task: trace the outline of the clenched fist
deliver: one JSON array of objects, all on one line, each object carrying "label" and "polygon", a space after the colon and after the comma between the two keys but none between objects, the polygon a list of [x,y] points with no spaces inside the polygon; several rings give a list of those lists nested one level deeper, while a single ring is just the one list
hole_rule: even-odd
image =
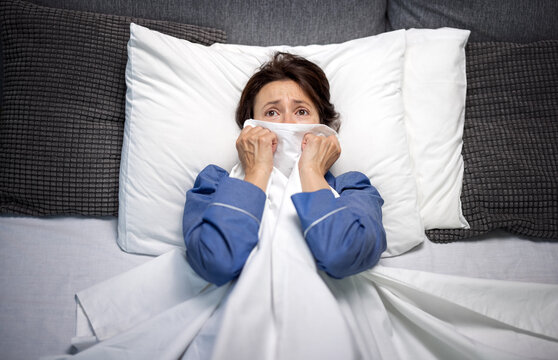
[{"label": "clenched fist", "polygon": [[255,127],[247,126],[241,132],[236,142],[236,146],[239,158],[245,173],[245,180],[259,187],[265,192],[269,178],[273,168],[273,155],[277,147],[277,136],[271,130],[260,127]]},{"label": "clenched fist", "polygon": [[306,134],[303,139],[302,146],[302,154],[299,161],[299,169],[301,180],[302,190],[306,192],[330,188],[325,180],[324,175],[337,160],[341,153],[341,148],[337,137],[333,135],[327,137],[310,134]]}]

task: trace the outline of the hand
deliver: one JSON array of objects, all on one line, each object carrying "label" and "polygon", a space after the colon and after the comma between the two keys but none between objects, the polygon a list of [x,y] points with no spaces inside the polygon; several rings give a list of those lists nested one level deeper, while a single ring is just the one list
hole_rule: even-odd
[{"label": "hand", "polygon": [[268,129],[260,127],[255,127],[247,126],[241,132],[236,142],[236,146],[239,158],[245,173],[245,180],[259,187],[265,192],[269,178],[273,168],[273,155],[277,147],[277,136]]},{"label": "hand", "polygon": [[302,191],[315,191],[321,189],[327,189],[330,187],[325,180],[324,175],[337,160],[341,153],[341,148],[336,136],[332,135],[327,137],[319,136],[311,134],[306,134],[303,139],[302,146],[302,154],[299,161],[299,170],[301,178]]}]

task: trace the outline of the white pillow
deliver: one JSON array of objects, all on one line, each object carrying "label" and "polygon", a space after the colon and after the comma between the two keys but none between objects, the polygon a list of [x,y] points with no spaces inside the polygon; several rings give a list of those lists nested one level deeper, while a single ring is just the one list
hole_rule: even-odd
[{"label": "white pillow", "polygon": [[425,229],[469,228],[468,224],[462,213],[460,197],[462,188],[463,170],[463,160],[461,155],[465,108],[466,88],[465,47],[470,31],[447,28],[433,30],[429,29],[411,29],[406,32],[407,42],[405,60],[403,94],[405,110],[405,120],[409,146],[418,192],[418,198],[421,216]]},{"label": "white pillow", "polygon": [[125,251],[157,255],[177,247],[184,247],[182,236],[182,218],[186,191],[192,187],[197,173],[209,164],[216,164],[230,170],[237,160],[235,141],[239,132],[234,121],[234,114],[242,90],[249,77],[277,50],[293,52],[305,57],[321,66],[330,81],[332,102],[343,117],[340,135],[342,154],[332,171],[337,174],[350,170],[365,172],[385,200],[383,210],[388,246],[385,256],[397,255],[421,243],[425,237],[419,213],[415,184],[406,140],[401,86],[405,44],[405,31],[401,30],[339,44],[298,47],[260,47],[216,44],[208,47],[181,40],[132,24],[128,49],[126,117],[120,180],[118,243]]}]

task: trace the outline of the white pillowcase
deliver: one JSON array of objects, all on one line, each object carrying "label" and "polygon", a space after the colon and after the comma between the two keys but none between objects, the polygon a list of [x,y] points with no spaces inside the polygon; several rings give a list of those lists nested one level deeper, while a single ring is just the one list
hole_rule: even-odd
[{"label": "white pillowcase", "polygon": [[419,213],[415,180],[413,176],[405,131],[403,100],[401,92],[406,31],[401,30],[339,44],[296,47],[264,47],[218,44],[207,47],[181,40],[132,24],[128,49],[126,118],[120,178],[118,244],[127,252],[157,255],[178,247],[184,248],[182,236],[182,218],[186,191],[192,187],[197,174],[208,164],[216,164],[229,171],[237,160],[235,141],[239,131],[234,120],[234,113],[244,85],[261,64],[269,60],[272,53],[279,50],[299,54],[321,66],[330,81],[332,102],[342,115],[340,137],[342,155],[331,171],[337,175],[348,170],[357,170],[366,174],[385,200],[383,211],[388,247],[384,257],[400,254],[423,242],[425,237]]},{"label": "white pillowcase", "polygon": [[405,60],[403,94],[408,141],[418,192],[418,199],[421,216],[425,229],[469,228],[468,224],[462,213],[460,197],[462,188],[463,170],[463,161],[461,153],[465,110],[466,86],[465,47],[470,31],[447,28],[433,30],[429,29],[411,29],[406,32],[407,42]]}]

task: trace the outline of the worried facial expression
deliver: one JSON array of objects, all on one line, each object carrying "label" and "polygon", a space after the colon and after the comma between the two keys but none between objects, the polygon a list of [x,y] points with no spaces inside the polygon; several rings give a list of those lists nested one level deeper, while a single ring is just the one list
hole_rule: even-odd
[{"label": "worried facial expression", "polygon": [[261,88],[256,96],[253,109],[254,119],[263,121],[267,121],[281,123],[311,124],[320,124],[318,111],[314,104],[297,83],[291,80],[272,81]]}]

